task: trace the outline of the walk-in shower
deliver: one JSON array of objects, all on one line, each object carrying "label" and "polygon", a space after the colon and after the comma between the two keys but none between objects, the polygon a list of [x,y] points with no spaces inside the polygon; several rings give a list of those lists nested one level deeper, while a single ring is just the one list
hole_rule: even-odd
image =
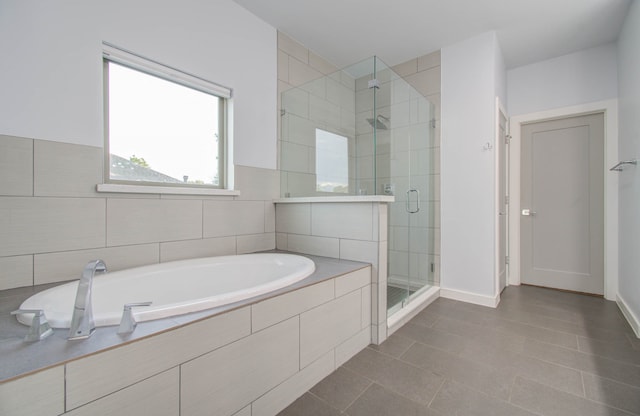
[{"label": "walk-in shower", "polygon": [[367,120],[371,126],[377,129],[382,130],[388,130],[388,127],[386,123],[389,123],[390,121],[388,118],[380,114],[374,119],[372,118],[368,118]]},{"label": "walk-in shower", "polygon": [[435,273],[433,168],[434,132],[434,105],[378,58],[374,57],[282,93],[281,100],[282,116],[280,149],[281,197],[343,196],[348,195],[383,195],[394,196],[395,202],[389,204],[388,239],[387,311],[389,315],[399,310],[427,288],[437,284]]}]

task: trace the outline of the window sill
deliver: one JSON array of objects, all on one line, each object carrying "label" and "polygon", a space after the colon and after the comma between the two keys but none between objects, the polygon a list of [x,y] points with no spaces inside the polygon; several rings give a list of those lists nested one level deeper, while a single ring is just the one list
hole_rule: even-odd
[{"label": "window sill", "polygon": [[222,196],[240,196],[240,190],[229,190],[223,189],[201,188],[179,187],[160,186],[138,185],[114,184],[99,184],[95,186],[98,193],[115,193],[160,194],[189,195]]}]

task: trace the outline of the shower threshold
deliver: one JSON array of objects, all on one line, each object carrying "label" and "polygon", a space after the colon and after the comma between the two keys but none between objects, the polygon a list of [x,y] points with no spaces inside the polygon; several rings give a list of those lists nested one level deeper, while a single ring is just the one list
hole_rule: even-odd
[{"label": "shower threshold", "polygon": [[400,303],[401,307],[388,316],[387,320],[388,336],[392,334],[406,323],[440,296],[440,287],[436,286],[427,286],[410,296],[409,302],[405,302],[404,308]]}]

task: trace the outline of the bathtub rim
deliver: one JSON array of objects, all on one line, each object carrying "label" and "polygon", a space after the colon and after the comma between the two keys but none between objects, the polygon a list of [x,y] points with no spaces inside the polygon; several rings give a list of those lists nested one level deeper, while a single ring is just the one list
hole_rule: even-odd
[{"label": "bathtub rim", "polygon": [[[277,279],[244,289],[221,293],[214,296],[195,298],[188,301],[178,301],[170,303],[153,304],[146,308],[135,310],[134,317],[138,323],[166,318],[170,318],[211,309],[263,295],[294,284],[308,277],[315,272],[315,262],[308,257],[295,253],[273,252],[263,252],[234,255],[213,256],[171,261],[123,269],[102,275],[95,275],[93,285],[93,297],[101,290],[96,285],[105,285],[108,280],[113,279],[120,281],[132,278],[137,274],[147,275],[162,271],[182,273],[186,266],[198,267],[212,265],[217,265],[229,259],[231,264],[241,261],[240,257],[249,258],[254,258],[258,256],[267,258],[279,255],[289,257],[299,257],[310,261],[301,264],[300,276],[292,272]],[[31,310],[39,308],[26,302],[37,302],[39,295],[47,291],[69,291],[72,287],[75,294],[77,288],[77,279],[61,283],[33,294],[20,305],[20,309]],[[97,311],[94,303],[94,319],[96,327],[114,326],[119,324],[122,313],[121,307],[102,315]],[[56,315],[46,315],[52,329],[69,329],[71,321],[71,302],[67,311],[58,310]],[[28,327],[33,317],[33,313],[23,313],[15,316],[19,322]],[[176,310],[174,314],[166,316],[165,310]],[[153,301],[150,296],[144,301]],[[59,313],[65,313],[64,318],[60,317]],[[262,260],[270,263],[272,260]],[[245,290],[249,295],[244,295]],[[245,296],[239,299],[240,295]]]},{"label": "bathtub rim", "polygon": [[[9,336],[0,340],[0,385],[9,382],[89,356],[142,340],[214,317],[218,315],[255,304],[265,300],[321,283],[372,266],[368,263],[279,250],[271,250],[264,253],[284,253],[298,255],[312,259],[317,266],[313,274],[290,286],[265,294],[227,305],[189,314],[140,323],[134,332],[128,336],[122,337],[116,334],[117,326],[99,327],[91,338],[79,341],[67,341],[68,329],[54,329],[53,335],[42,341],[31,343],[24,342],[23,338],[28,328],[17,322],[14,317],[7,314],[0,316],[0,326],[8,329]],[[13,296],[21,300],[14,300],[18,305],[35,293],[38,289],[42,290],[58,285],[63,282],[38,286],[0,291],[0,299],[14,291],[19,293]]]}]

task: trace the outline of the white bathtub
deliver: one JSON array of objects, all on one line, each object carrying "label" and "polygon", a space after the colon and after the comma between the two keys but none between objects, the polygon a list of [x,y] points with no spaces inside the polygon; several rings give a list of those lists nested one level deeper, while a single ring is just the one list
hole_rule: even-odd
[{"label": "white bathtub", "polygon": [[[93,313],[96,326],[119,325],[124,304],[151,301],[152,306],[133,308],[137,322],[147,321],[199,311],[239,301],[270,292],[292,284],[312,274],[316,268],[314,262],[306,257],[279,253],[251,254],[214,257],[170,262],[96,275],[93,280],[92,297]],[[78,284],[74,281],[37,293],[22,303],[21,309],[43,309],[52,328],[69,328]],[[17,315],[20,322],[27,325],[31,324],[32,314]]]}]

